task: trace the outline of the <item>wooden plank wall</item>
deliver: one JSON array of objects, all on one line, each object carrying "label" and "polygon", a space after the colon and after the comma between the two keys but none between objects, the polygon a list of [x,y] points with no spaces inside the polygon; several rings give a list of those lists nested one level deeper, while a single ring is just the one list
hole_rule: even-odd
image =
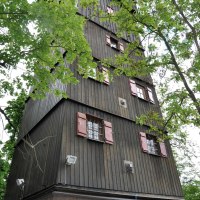
[{"label": "wooden plank wall", "polygon": [[[167,143],[167,151],[169,156],[166,158],[151,155],[143,153],[140,147],[139,132],[147,129],[139,126],[133,122],[98,110],[75,102],[67,101],[63,101],[64,116],[63,133],[58,175],[57,182],[66,185],[77,186],[87,188],[95,188],[116,191],[122,191],[151,194],[178,196],[182,196],[181,188],[178,176],[169,143]],[[76,135],[76,112],[81,112],[90,114],[111,122],[112,122],[113,128],[114,144],[110,145],[89,140]],[[134,174],[129,174],[125,172],[123,161],[126,160],[133,161],[134,170]],[[65,163],[66,155],[74,155],[78,157],[76,165],[66,166]]]},{"label": "wooden plank wall", "polygon": [[19,193],[19,189],[16,184],[16,179],[21,178],[25,179],[25,191],[24,195],[26,196],[50,186],[55,184],[57,175],[58,160],[60,153],[62,133],[62,126],[64,118],[63,117],[62,106],[60,106],[51,111],[48,115],[48,117],[45,117],[24,139],[33,145],[37,144],[34,149],[32,148],[22,141],[16,146],[11,167],[11,172],[8,179],[7,188],[6,200],[10,200],[17,199],[15,195]]},{"label": "wooden plank wall", "polygon": [[[142,153],[138,133],[146,130],[146,128],[137,126],[133,121],[105,112],[71,100],[63,100],[33,129],[25,139],[34,144],[41,141],[36,148],[37,159],[40,164],[42,171],[38,168],[35,156],[35,152],[22,142],[17,145],[7,188],[11,188],[5,199],[10,200],[17,194],[18,190],[15,182],[17,178],[24,178],[27,185],[25,188],[25,196],[29,195],[52,185],[56,183],[66,185],[88,188],[104,189],[114,191],[144,193],[178,196],[181,196],[181,189],[176,169],[169,144],[167,144],[168,158],[163,158]],[[110,145],[89,140],[85,138],[78,137],[76,134],[76,112],[87,113],[101,118],[108,121],[112,122],[113,128],[114,144]],[[133,161],[134,169],[134,174],[128,174],[124,172],[123,160],[128,160]],[[78,159],[76,164],[70,167],[65,165],[66,155],[76,155]]]},{"label": "wooden plank wall", "polygon": [[[93,8],[83,8],[79,7],[79,13],[84,16],[88,19],[89,19],[95,23],[99,24],[99,25],[108,30],[108,32],[113,32],[115,35],[117,32],[117,28],[116,24],[111,22],[110,20],[106,21],[103,21],[98,18],[99,17],[94,17],[94,15],[92,9]],[[105,11],[107,11],[107,7],[110,3],[112,1],[108,0],[100,0],[100,5],[99,9],[101,9]],[[124,37],[124,39],[129,42],[136,40],[133,34],[126,34],[125,32]],[[113,10],[116,11],[117,9],[117,8],[112,6]]]},{"label": "wooden plank wall", "polygon": [[[103,110],[121,115],[132,119],[136,117],[139,113],[144,113],[151,108],[153,109],[160,110],[155,107],[159,104],[153,105],[144,101],[134,97],[130,95],[130,89],[128,81],[128,78],[123,76],[115,78],[112,83],[108,86],[102,83],[89,79],[88,80],[84,79],[78,74],[76,70],[76,66],[72,65],[71,68],[74,72],[76,77],[80,80],[79,84],[75,86],[74,85],[64,86],[58,82],[57,87],[66,91],[70,98],[98,108]],[[28,132],[55,106],[61,99],[52,95],[47,95],[46,99],[40,101],[28,100],[25,110],[22,125],[20,138],[24,136]],[[88,22],[87,35],[89,42],[94,50],[93,51],[94,56],[100,59],[108,57],[113,57],[118,52],[106,45],[105,42],[106,31],[91,22]],[[154,94],[155,100],[156,97],[155,91],[150,76],[148,77],[144,77],[142,83],[139,79],[137,83],[141,83],[145,86],[152,88]],[[121,97],[127,99],[129,105],[128,106],[129,109],[124,110],[118,106],[118,97]],[[109,98],[112,101],[108,101]]]}]

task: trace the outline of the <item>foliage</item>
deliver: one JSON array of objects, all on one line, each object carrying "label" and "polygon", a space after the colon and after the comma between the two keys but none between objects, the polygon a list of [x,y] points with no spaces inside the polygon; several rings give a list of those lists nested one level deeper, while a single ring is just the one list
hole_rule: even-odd
[{"label": "foliage", "polygon": [[6,185],[6,179],[8,175],[10,166],[10,164],[14,150],[14,148],[17,138],[17,134],[19,130],[25,104],[25,99],[26,101],[27,96],[23,90],[22,91],[17,98],[12,100],[8,102],[8,106],[7,107],[4,111],[7,117],[9,117],[9,122],[6,126],[5,129],[9,135],[9,140],[3,144],[1,140],[0,143],[1,148],[0,152],[0,199],[3,199],[5,189]]},{"label": "foliage", "polygon": [[200,182],[198,181],[192,181],[194,182],[183,185],[183,188],[185,200],[199,200],[200,198]]},{"label": "foliage", "polygon": [[[130,43],[123,54],[119,54],[114,61],[109,63],[117,67],[115,71],[117,75],[124,74],[131,77],[136,76],[146,75],[150,73],[159,71],[160,78],[159,85],[161,104],[164,114],[164,119],[167,124],[163,123],[167,128],[169,132],[175,132],[179,130],[182,125],[194,124],[195,126],[199,126],[200,118],[200,103],[199,94],[200,90],[199,73],[200,51],[198,38],[200,31],[198,11],[197,6],[200,4],[195,1],[157,0],[158,1],[140,0],[136,1],[128,0],[113,0],[110,4],[119,8],[111,16],[106,13],[99,12],[103,20],[108,20],[117,24],[118,28],[118,37],[122,36],[125,32],[130,34],[134,33],[136,40]],[[144,43],[146,52],[144,57],[140,47]],[[135,57],[142,58],[136,61]],[[120,67],[124,65],[124,62],[126,67]]]},{"label": "foliage", "polygon": [[[18,0],[12,1],[2,0],[0,8],[0,35],[1,41],[0,46],[1,50],[0,69],[1,78],[0,87],[0,97],[3,97],[7,93],[14,95],[22,88],[22,82],[26,81],[27,87],[34,86],[35,92],[30,95],[35,98],[43,98],[49,92],[66,97],[64,92],[52,89],[49,85],[55,83],[58,79],[64,84],[75,84],[79,82],[73,75],[73,73],[70,69],[65,67],[63,57],[65,54],[65,60],[71,65],[75,60],[78,65],[82,66],[82,74],[88,74],[88,66],[95,67],[95,65],[92,61],[91,50],[84,36],[84,30],[85,18],[76,14],[77,10],[75,6],[75,1],[71,0],[55,1],[49,1],[41,0],[30,3],[26,0]],[[9,80],[9,71],[15,69],[20,69],[25,66],[25,71],[22,75],[22,77],[16,77],[12,80]]]}]

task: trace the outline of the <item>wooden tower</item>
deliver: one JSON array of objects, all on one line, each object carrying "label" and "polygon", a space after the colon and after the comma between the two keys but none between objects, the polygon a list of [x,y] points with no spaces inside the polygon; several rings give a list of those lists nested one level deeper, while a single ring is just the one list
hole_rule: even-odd
[{"label": "wooden tower", "polygon": [[[130,79],[124,76],[118,77],[112,83],[106,75],[103,83],[98,82],[94,77],[85,79],[74,70],[75,75],[80,81],[79,85],[58,86],[65,90],[69,96],[67,100],[58,98],[49,94],[45,100],[39,101],[27,100],[19,139],[15,150],[7,185],[6,200],[16,200],[20,199],[33,200],[82,200],[105,199],[136,199],[140,200],[149,199],[158,199],[179,200],[183,199],[182,190],[169,142],[159,143],[154,135],[147,134],[148,126],[140,126],[136,124],[136,117],[150,110],[160,111],[154,87],[150,76]],[[85,28],[85,34],[91,47],[94,59],[98,61],[108,57],[112,57],[116,54],[123,53],[127,43],[134,40],[134,36],[117,39],[115,25],[107,22],[101,22],[96,18],[89,19]],[[107,6],[109,1],[101,0],[101,7],[109,12],[113,12],[113,8]],[[80,8],[79,13],[89,18],[90,11]],[[98,66],[97,71],[99,70],[106,74],[108,69],[102,66]],[[114,67],[109,69],[113,71]]]}]

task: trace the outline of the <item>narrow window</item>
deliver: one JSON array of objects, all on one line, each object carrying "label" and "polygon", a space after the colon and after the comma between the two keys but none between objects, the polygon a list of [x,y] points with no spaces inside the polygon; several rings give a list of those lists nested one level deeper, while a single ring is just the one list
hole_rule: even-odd
[{"label": "narrow window", "polygon": [[114,11],[111,7],[107,6],[107,13],[109,14],[113,14],[114,12]]},{"label": "narrow window", "polygon": [[147,134],[143,132],[140,132],[140,140],[142,151],[145,153],[156,155],[164,157],[167,157],[167,152],[166,148],[165,143],[164,141],[159,142],[157,137],[155,135]]},{"label": "narrow window", "polygon": [[91,116],[89,115],[87,115],[87,128],[88,138],[90,139],[102,141],[103,140],[102,127],[102,120]]},{"label": "narrow window", "polygon": [[143,99],[147,100],[145,88],[144,87],[140,85],[136,85],[137,91],[137,96]]},{"label": "narrow window", "polygon": [[129,80],[130,87],[131,91],[131,94],[134,96],[136,96],[140,98],[150,102],[154,104],[155,104],[154,97],[151,89],[148,87],[143,86],[139,84],[133,80]]},{"label": "narrow window", "polygon": [[116,39],[112,38],[110,38],[111,44],[109,45],[113,48],[118,49],[118,41]]},{"label": "narrow window", "polygon": [[160,155],[160,151],[159,142],[158,142],[156,137],[149,134],[147,134],[147,145],[148,153],[158,155]]}]

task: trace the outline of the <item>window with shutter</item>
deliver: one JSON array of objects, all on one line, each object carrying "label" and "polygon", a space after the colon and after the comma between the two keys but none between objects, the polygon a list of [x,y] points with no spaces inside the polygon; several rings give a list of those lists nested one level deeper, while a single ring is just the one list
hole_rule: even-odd
[{"label": "window with shutter", "polygon": [[111,122],[105,121],[97,117],[91,115],[78,112],[77,115],[77,135],[88,138],[88,139],[97,141],[104,142],[108,144],[113,144],[112,126]]},{"label": "window with shutter", "polygon": [[121,52],[124,52],[124,47],[123,43],[118,41],[118,40],[114,38],[109,35],[106,35],[106,44],[112,48]]},{"label": "window with shutter", "polygon": [[152,90],[148,87],[143,86],[137,83],[133,80],[129,80],[129,82],[131,90],[131,94],[147,101],[150,101],[151,103],[155,103],[153,95]]},{"label": "window with shutter", "polygon": [[143,152],[154,155],[162,156],[163,157],[167,157],[167,153],[166,149],[165,144],[164,142],[158,142],[158,138],[154,135],[150,134],[147,134],[143,132],[140,132],[140,137],[141,147],[143,151]]}]

